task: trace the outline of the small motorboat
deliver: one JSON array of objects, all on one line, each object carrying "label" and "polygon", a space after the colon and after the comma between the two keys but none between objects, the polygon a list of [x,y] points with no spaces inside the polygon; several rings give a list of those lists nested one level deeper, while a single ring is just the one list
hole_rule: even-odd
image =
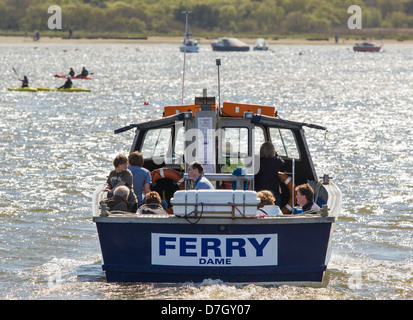
[{"label": "small motorboat", "polygon": [[199,42],[197,39],[187,38],[188,39],[184,39],[182,44],[180,47],[180,52],[185,52],[185,45],[186,47],[186,52],[198,52],[199,50]]},{"label": "small motorboat", "polygon": [[249,51],[249,46],[240,40],[235,38],[219,38],[218,41],[212,42],[211,44],[213,51]]},{"label": "small motorboat", "polygon": [[382,47],[374,43],[366,42],[362,42],[364,43],[357,43],[353,46],[353,50],[356,52],[376,52],[380,51],[381,48]]},{"label": "small motorboat", "polygon": [[253,48],[254,51],[267,51],[268,49],[269,48],[266,40],[262,38],[257,38]]}]

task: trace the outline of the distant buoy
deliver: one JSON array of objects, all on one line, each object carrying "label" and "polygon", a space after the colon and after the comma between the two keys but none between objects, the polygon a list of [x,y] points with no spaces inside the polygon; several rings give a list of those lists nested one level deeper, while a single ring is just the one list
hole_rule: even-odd
[{"label": "distant buoy", "polygon": [[149,105],[149,102],[145,101],[144,104],[145,105]]}]

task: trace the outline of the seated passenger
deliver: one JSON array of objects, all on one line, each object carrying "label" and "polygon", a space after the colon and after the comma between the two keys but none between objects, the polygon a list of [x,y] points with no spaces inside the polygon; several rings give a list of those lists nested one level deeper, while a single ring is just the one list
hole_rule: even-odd
[{"label": "seated passenger", "polygon": [[189,165],[188,170],[188,177],[194,181],[195,186],[195,190],[206,189],[215,189],[214,187],[208,179],[203,176],[204,170],[202,164],[198,162],[193,162]]},{"label": "seated passenger", "polygon": [[168,214],[164,209],[161,204],[161,199],[159,194],[155,191],[151,191],[145,195],[145,204],[138,208],[137,214],[151,214],[164,215],[168,215]]},{"label": "seated passenger", "polygon": [[[310,185],[308,183],[297,186],[295,189],[296,193],[296,201],[302,208],[302,212],[309,211],[313,211],[320,210],[320,207],[313,201],[314,199],[314,192]],[[314,213],[316,212],[311,212]]]},{"label": "seated passenger", "polygon": [[130,191],[129,195],[128,202],[132,207],[130,207],[131,212],[136,212],[137,206],[137,199],[135,194],[133,190],[133,176],[130,170],[128,170],[128,159],[123,155],[119,155],[113,160],[113,164],[115,169],[111,171],[108,177],[107,182],[107,186],[103,191],[108,191],[108,198],[112,197],[114,190],[118,187],[123,185],[128,187]]},{"label": "seated passenger", "polygon": [[119,211],[130,212],[129,207],[128,201],[127,200],[129,196],[130,191],[128,187],[124,186],[120,186],[114,189],[113,197],[104,199],[100,202],[105,203],[108,207],[109,212],[110,211]]},{"label": "seated passenger", "polygon": [[259,192],[258,191],[257,195],[261,200],[260,204],[258,206],[257,215],[263,215],[261,214],[270,215],[281,215],[281,213],[278,206],[276,205],[275,204],[275,199],[271,191],[265,190],[263,190]]}]

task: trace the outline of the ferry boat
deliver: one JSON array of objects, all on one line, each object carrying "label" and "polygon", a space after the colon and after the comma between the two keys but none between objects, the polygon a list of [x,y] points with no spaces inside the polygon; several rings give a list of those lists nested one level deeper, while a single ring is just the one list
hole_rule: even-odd
[{"label": "ferry boat", "polygon": [[[131,129],[136,130],[130,151],[140,151],[144,157],[144,167],[151,171],[152,189],[158,191],[168,203],[168,215],[141,215],[129,213],[112,214],[100,200],[105,199],[104,185],[98,186],[93,196],[93,220],[96,224],[102,253],[103,267],[108,282],[172,283],[201,282],[205,279],[215,279],[230,283],[292,284],[317,287],[322,285],[330,254],[333,229],[341,208],[341,192],[328,175],[318,178],[305,137],[304,128],[326,130],[323,126],[281,119],[274,107],[226,102],[216,104],[215,97],[209,97],[205,93],[191,105],[165,106],[163,116],[155,120],[134,124],[115,130],[115,135]],[[254,178],[260,146],[264,141],[271,141],[285,162],[286,171],[279,173],[282,191],[281,215],[265,216],[256,215],[259,200],[254,189]],[[322,209],[314,214],[292,214],[295,205],[294,186],[308,182],[315,191],[315,201]],[[193,190],[187,172],[189,162],[196,160],[203,164],[206,176],[215,186],[215,190]],[[228,159],[237,166],[243,164],[232,172],[222,169]],[[224,182],[230,182],[230,189],[223,188]],[[232,146],[229,154],[227,147],[229,142]]]}]

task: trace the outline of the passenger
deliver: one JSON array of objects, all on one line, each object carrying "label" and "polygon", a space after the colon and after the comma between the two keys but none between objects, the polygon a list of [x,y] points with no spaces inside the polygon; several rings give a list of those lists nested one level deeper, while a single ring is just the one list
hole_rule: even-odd
[{"label": "passenger", "polygon": [[82,70],[81,74],[77,75],[77,77],[81,77],[80,76],[84,77],[88,76],[89,73],[88,72],[85,68],[84,66],[82,69]]},{"label": "passenger", "polygon": [[19,79],[22,83],[22,87],[21,85],[22,88],[29,87],[29,81],[27,76],[23,76],[25,77],[21,80]]},{"label": "passenger", "polygon": [[70,66],[70,70],[68,74],[69,75],[72,77],[76,76],[75,75],[75,72],[73,68],[71,67]]},{"label": "passenger", "polygon": [[130,154],[128,158],[129,162],[129,166],[128,168],[131,172],[133,176],[133,186],[134,192],[137,198],[138,203],[138,207],[145,203],[144,195],[150,192],[151,176],[150,171],[143,167],[144,162],[142,154],[138,151],[135,151]]},{"label": "passenger", "polygon": [[258,206],[257,215],[263,215],[261,214],[270,215],[281,215],[279,208],[279,206],[275,205],[275,199],[271,191],[265,190],[261,190],[263,191],[259,191],[257,195],[261,200],[260,204]]},{"label": "passenger", "polygon": [[115,169],[111,171],[108,177],[107,182],[107,187],[103,190],[108,192],[108,198],[112,197],[114,192],[117,187],[125,185],[130,189],[129,197],[128,198],[129,210],[132,212],[136,212],[137,208],[137,199],[135,194],[133,190],[133,176],[130,170],[128,170],[128,159],[123,155],[119,155],[113,160],[113,164]]},{"label": "passenger", "polygon": [[193,162],[189,165],[188,170],[188,177],[194,181],[195,187],[196,190],[205,189],[214,189],[214,188],[210,181],[203,175],[204,171],[202,164],[198,162]]},{"label": "passenger", "polygon": [[130,192],[129,188],[126,186],[119,186],[114,190],[113,197],[105,199],[102,200],[101,203],[105,203],[108,207],[109,212],[110,211],[121,211],[130,212],[128,201],[127,202]]},{"label": "passenger", "polygon": [[313,201],[314,199],[314,192],[310,185],[307,183],[298,186],[295,188],[296,194],[296,200],[298,204],[302,207],[302,212],[309,211],[315,211],[320,210],[320,207]]},{"label": "passenger", "polygon": [[[232,158],[232,147],[230,142],[226,142],[225,149],[225,164],[222,164],[220,168],[220,172],[223,173],[233,173],[233,171],[239,167],[244,167],[244,165],[240,158]],[[233,186],[231,181],[222,181],[221,189],[233,189]]]},{"label": "passenger", "polygon": [[281,191],[279,177],[279,172],[282,168],[284,164],[284,160],[278,156],[272,143],[267,141],[263,143],[260,149],[260,163],[259,172],[254,176],[255,182],[255,191],[267,190],[271,191],[275,197],[275,201],[276,205],[281,206]]},{"label": "passenger", "polygon": [[161,204],[161,198],[157,191],[151,191],[145,195],[145,204],[140,207],[139,208],[137,213],[140,214],[151,214],[164,215],[168,215],[168,214],[164,209]]},{"label": "passenger", "polygon": [[66,77],[66,81],[63,85],[58,88],[59,89],[68,89],[72,88],[73,83],[71,79],[71,76],[69,75],[67,76]]}]

